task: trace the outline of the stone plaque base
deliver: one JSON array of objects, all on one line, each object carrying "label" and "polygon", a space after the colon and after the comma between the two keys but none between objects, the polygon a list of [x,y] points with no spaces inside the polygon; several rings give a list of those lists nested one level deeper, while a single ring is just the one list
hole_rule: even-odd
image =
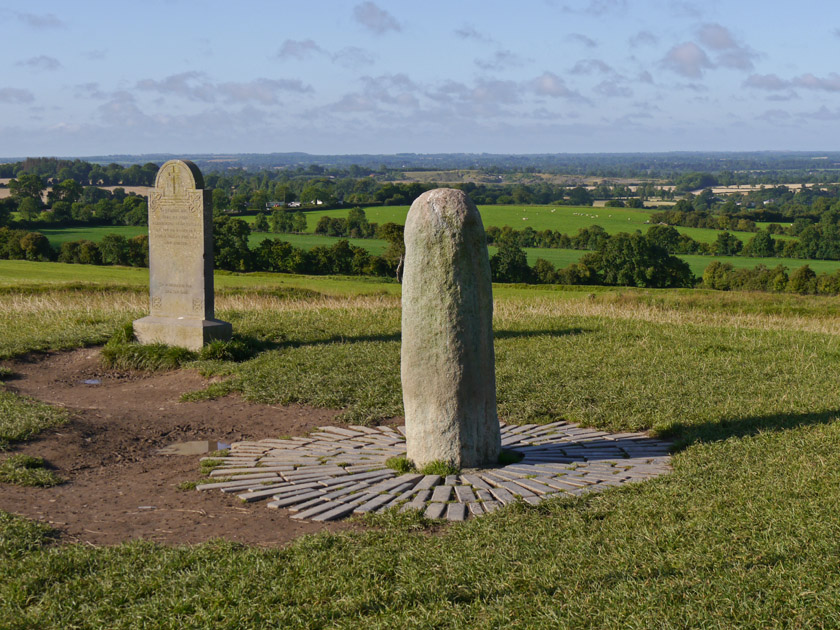
[{"label": "stone plaque base", "polygon": [[138,341],[143,344],[159,343],[186,348],[195,351],[199,351],[205,343],[216,339],[227,340],[231,338],[232,332],[232,324],[218,320],[209,320],[148,316],[133,322],[134,333]]}]

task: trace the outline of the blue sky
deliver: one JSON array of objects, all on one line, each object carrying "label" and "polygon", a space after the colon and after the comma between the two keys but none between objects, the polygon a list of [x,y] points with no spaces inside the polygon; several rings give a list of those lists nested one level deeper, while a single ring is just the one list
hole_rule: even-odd
[{"label": "blue sky", "polygon": [[0,43],[0,156],[172,153],[290,152],[328,153],[467,152],[519,153],[782,150],[838,150],[840,131],[840,5],[825,0],[794,3],[650,0],[523,0],[519,3],[490,0],[358,1],[203,1],[165,0],[8,3],[0,0],[0,22],[5,26]]}]

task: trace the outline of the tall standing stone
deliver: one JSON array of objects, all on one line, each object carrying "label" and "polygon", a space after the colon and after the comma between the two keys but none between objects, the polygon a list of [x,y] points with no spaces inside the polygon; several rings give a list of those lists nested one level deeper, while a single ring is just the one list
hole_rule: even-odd
[{"label": "tall standing stone", "polygon": [[149,234],[150,316],[134,321],[134,334],[141,343],[162,343],[198,350],[209,340],[230,338],[232,331],[231,324],[214,318],[213,253],[212,215],[209,196],[205,194],[202,174],[196,165],[187,160],[172,160],[165,163],[158,172],[154,188],[149,195]]},{"label": "tall standing stone", "polygon": [[419,467],[433,461],[445,461],[461,468],[497,463],[501,447],[500,430],[496,404],[495,369],[492,322],[493,309],[491,276],[484,228],[477,209],[464,192],[452,189],[435,189],[420,196],[411,206],[405,225],[405,258],[402,293],[402,334],[401,373],[406,421],[407,457]]}]

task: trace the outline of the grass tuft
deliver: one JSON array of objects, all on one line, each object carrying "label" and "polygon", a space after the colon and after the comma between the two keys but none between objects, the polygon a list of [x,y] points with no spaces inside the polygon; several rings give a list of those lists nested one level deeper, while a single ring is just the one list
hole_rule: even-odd
[{"label": "grass tuft", "polygon": [[7,483],[30,487],[51,487],[62,484],[64,480],[46,467],[45,461],[41,458],[23,454],[15,454],[0,461],[0,483]]},{"label": "grass tuft", "polygon": [[185,393],[181,395],[179,400],[182,402],[195,402],[226,397],[236,389],[230,381],[222,381],[217,383],[213,383],[204,389]]},{"label": "grass tuft", "polygon": [[211,472],[222,465],[224,461],[220,459],[208,459],[200,462],[200,471],[202,475],[207,476]]},{"label": "grass tuft", "polygon": [[456,474],[460,472],[458,468],[457,468],[449,462],[437,460],[428,463],[424,466],[417,469],[419,473],[426,475],[437,475],[444,476]]},{"label": "grass tuft", "polygon": [[384,464],[401,475],[410,473],[416,470],[412,462],[404,456],[398,456],[387,459]]},{"label": "grass tuft", "polygon": [[42,547],[56,537],[56,531],[46,525],[29,520],[0,510],[0,557],[5,557],[10,560],[15,560]]},{"label": "grass tuft", "polygon": [[5,450],[13,443],[31,439],[43,430],[59,426],[66,423],[70,417],[66,411],[43,403],[19,396],[10,392],[0,391],[0,450]]},{"label": "grass tuft", "polygon": [[12,369],[4,366],[0,366],[0,381],[11,378],[15,374]]}]

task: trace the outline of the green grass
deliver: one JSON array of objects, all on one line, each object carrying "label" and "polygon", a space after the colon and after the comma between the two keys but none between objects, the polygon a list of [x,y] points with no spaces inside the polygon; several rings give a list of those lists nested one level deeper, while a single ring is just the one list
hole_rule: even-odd
[{"label": "green grass", "polygon": [[[714,261],[733,264],[736,268],[751,268],[762,264],[770,268],[780,265],[785,265],[791,271],[806,264],[817,273],[827,272],[832,273],[840,269],[840,261],[795,259],[789,258],[765,258],[733,256],[679,255],[678,257],[687,262],[693,273],[697,276],[701,276],[706,267]],[[562,268],[579,261],[588,251],[579,250],[527,248],[525,250],[529,264],[533,265],[538,258],[542,258],[554,264],[556,268]],[[491,248],[491,255],[496,248]]]},{"label": "green grass", "polygon": [[[368,529],[304,537],[280,550],[218,542],[170,548],[143,541],[102,548],[54,544],[47,527],[0,512],[0,627],[159,628],[247,627],[416,628],[518,627],[527,628],[827,628],[840,626],[840,534],[840,396],[834,375],[840,355],[840,298],[761,294],[503,286],[496,289],[495,325],[500,416],[511,422],[535,422],[563,418],[617,430],[652,428],[679,441],[671,475],[600,494],[552,501],[535,508],[520,503],[477,520],[434,530],[420,516],[388,514],[366,520]],[[244,291],[229,299],[223,312],[241,336],[266,344],[254,358],[239,362],[216,359],[204,362],[206,369],[227,373],[249,399],[273,403],[292,400],[346,408],[350,417],[371,419],[399,411],[399,310],[396,298],[372,291],[361,295],[335,281],[336,297],[278,298]],[[66,314],[90,308],[90,298],[81,292],[62,303]],[[28,325],[49,332],[49,312],[33,309]],[[95,337],[98,323],[78,324],[81,336]],[[0,293],[0,307],[21,298],[17,293]]]},{"label": "green grass", "polygon": [[68,421],[68,414],[65,410],[19,396],[0,389],[0,451],[7,449],[12,443],[25,441],[31,439],[43,430],[60,426]]},{"label": "green grass", "polygon": [[[650,226],[649,221],[654,210],[647,210],[623,208],[603,208],[570,206],[498,205],[478,206],[485,227],[493,226],[502,227],[506,225],[518,230],[528,227],[538,231],[548,229],[556,230],[573,236],[580,229],[598,225],[611,234],[639,230],[645,233]],[[382,224],[388,222],[404,224],[410,206],[378,207],[364,207],[368,221]],[[714,242],[722,231],[710,229],[677,227],[678,231],[691,237],[700,242]],[[308,228],[312,232],[321,216],[345,217],[350,209],[334,209],[307,212]],[[735,236],[745,242],[753,237],[754,233],[731,231]]]},{"label": "green grass", "polygon": [[14,454],[0,461],[0,483],[6,483],[29,487],[52,487],[65,482],[54,472],[46,468],[42,458],[21,454]]},{"label": "green grass", "polygon": [[104,236],[110,234],[117,234],[129,239],[139,235],[149,234],[147,226],[90,226],[88,227],[73,227],[34,229],[40,232],[46,236],[52,246],[57,249],[65,242],[71,241],[86,240],[92,241],[97,243],[101,241]]},{"label": "green grass", "polygon": [[[294,246],[305,250],[309,250],[317,246],[323,246],[330,247],[342,238],[332,237],[313,234],[280,234],[272,233],[258,232],[252,233],[249,239],[249,246],[253,249],[257,247],[260,242],[266,239],[278,239],[288,242]],[[381,255],[387,247],[387,242],[383,240],[373,239],[342,239],[349,241],[353,246],[362,247],[375,255]]]}]

